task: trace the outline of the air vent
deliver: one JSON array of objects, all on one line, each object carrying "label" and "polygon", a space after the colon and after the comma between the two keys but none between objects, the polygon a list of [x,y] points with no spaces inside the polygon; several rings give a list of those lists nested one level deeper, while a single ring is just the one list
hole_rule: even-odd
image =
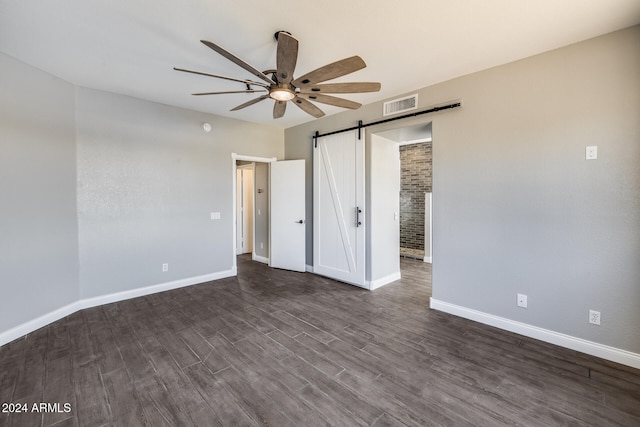
[{"label": "air vent", "polygon": [[400,113],[417,109],[418,101],[418,94],[413,95],[401,98],[391,101],[385,102],[383,106],[383,116],[387,116]]}]

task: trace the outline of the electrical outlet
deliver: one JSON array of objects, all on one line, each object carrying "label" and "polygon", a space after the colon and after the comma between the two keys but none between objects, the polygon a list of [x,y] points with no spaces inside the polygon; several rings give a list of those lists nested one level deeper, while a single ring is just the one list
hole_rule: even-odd
[{"label": "electrical outlet", "polygon": [[598,311],[593,310],[589,310],[589,323],[597,325],[600,325],[601,321],[601,313]]},{"label": "electrical outlet", "polygon": [[163,263],[162,266],[162,272],[168,272],[169,268],[169,264],[167,263]]},{"label": "electrical outlet", "polygon": [[597,159],[597,146],[587,146],[586,149],[586,154],[585,156],[586,160],[593,160]]},{"label": "electrical outlet", "polygon": [[527,295],[521,294],[517,294],[517,306],[523,308],[527,308]]},{"label": "electrical outlet", "polygon": [[211,212],[210,215],[211,220],[219,220],[221,218],[220,213],[221,212]]},{"label": "electrical outlet", "polygon": [[264,249],[264,244],[262,241],[260,244],[260,248],[263,249]]}]

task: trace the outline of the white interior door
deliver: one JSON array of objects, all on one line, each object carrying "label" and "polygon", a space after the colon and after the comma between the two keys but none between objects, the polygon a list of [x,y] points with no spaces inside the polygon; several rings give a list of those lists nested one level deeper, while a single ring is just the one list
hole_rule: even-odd
[{"label": "white interior door", "polygon": [[305,212],[305,160],[289,160],[270,163],[270,266],[273,267],[302,272],[306,271]]},{"label": "white interior door", "polygon": [[364,191],[365,187],[364,166],[364,140],[358,140],[356,131],[318,138],[314,154],[314,273],[319,274],[362,287],[366,287],[365,280],[365,240]]}]

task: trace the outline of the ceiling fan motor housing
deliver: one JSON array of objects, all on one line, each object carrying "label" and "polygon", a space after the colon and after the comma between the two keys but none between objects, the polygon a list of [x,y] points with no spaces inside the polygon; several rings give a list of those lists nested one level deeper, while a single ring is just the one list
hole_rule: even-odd
[{"label": "ceiling fan motor housing", "polygon": [[281,33],[284,33],[290,36],[292,36],[293,35],[289,32],[284,30],[281,30],[274,33],[274,38],[276,41],[277,42],[279,38],[279,34]]}]

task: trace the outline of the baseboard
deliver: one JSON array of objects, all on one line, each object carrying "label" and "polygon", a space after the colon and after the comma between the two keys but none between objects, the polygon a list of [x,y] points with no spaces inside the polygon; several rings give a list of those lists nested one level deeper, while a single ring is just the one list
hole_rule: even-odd
[{"label": "baseboard", "polygon": [[230,270],[178,280],[122,292],[118,292],[102,296],[79,300],[57,309],[3,332],[0,332],[0,346],[4,345],[47,325],[74,313],[80,310],[151,294],[207,282],[237,275],[236,269],[232,268]]},{"label": "baseboard", "polygon": [[235,275],[233,267],[232,269],[220,272],[197,276],[192,277],[136,289],[85,299],[78,302],[82,304],[82,309],[93,307],[143,296],[166,291],[179,288],[207,282],[233,276]]},{"label": "baseboard", "polygon": [[430,303],[430,308],[475,321],[546,342],[598,357],[635,368],[640,369],[640,354],[616,348],[583,339],[504,318],[431,298]]},{"label": "baseboard", "polygon": [[398,272],[392,274],[376,280],[367,282],[368,286],[369,289],[372,290],[376,289],[380,287],[401,279],[401,274],[398,270]]},{"label": "baseboard", "polygon": [[260,256],[255,254],[252,255],[252,260],[263,263],[268,265],[269,263],[269,258]]},{"label": "baseboard", "polygon": [[4,345],[12,341],[65,317],[74,313],[82,308],[80,300],[52,311],[8,330],[0,333],[0,346]]},{"label": "baseboard", "polygon": [[427,263],[432,263],[432,257],[430,256],[425,256],[423,259],[424,262]]},{"label": "baseboard", "polygon": [[306,272],[313,273],[314,271],[314,267],[311,265],[306,265]]}]

